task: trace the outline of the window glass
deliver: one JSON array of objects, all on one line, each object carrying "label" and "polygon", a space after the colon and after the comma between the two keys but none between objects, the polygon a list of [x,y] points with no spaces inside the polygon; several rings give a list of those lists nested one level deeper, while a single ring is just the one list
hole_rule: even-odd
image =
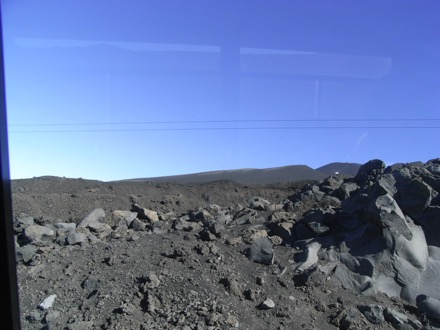
[{"label": "window glass", "polygon": [[[70,3],[17,1],[3,4],[8,113],[10,129],[11,169],[13,179],[51,174],[109,180],[137,177],[151,177],[211,170],[250,167],[264,168],[292,164],[306,164],[314,168],[333,161],[364,162],[372,158],[382,158],[388,163],[431,159],[438,128],[439,47],[434,40],[439,27],[436,17],[438,3],[429,0],[422,6],[413,1],[359,4],[354,2],[335,3],[324,1],[311,2],[281,1],[271,4],[260,0],[251,4],[244,2],[139,2],[121,5],[117,2]],[[198,161],[174,162],[184,156],[198,154]],[[136,162],[127,162],[134,149],[146,150],[144,154],[136,153]],[[26,166],[30,158],[34,166]]]},{"label": "window glass", "polygon": [[13,225],[23,328],[32,329],[180,329],[184,330],[232,328],[264,329],[331,328],[362,328],[369,323],[382,328],[440,328],[440,291],[435,275],[440,271],[440,161],[439,156],[440,106],[440,0],[299,1],[295,0],[153,0],[143,1],[87,0],[65,1],[6,0],[1,2],[10,160],[14,217]]}]

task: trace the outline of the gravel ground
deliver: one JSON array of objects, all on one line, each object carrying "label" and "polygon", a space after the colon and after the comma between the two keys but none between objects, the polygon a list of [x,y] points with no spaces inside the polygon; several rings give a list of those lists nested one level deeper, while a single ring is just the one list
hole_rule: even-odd
[{"label": "gravel ground", "polygon": [[[260,186],[221,182],[183,185],[168,183],[128,182],[105,182],[49,177],[25,180],[13,180],[13,204],[17,239],[20,252],[17,264],[22,322],[23,329],[285,329],[435,329],[435,323],[414,307],[396,298],[390,298],[380,293],[373,295],[355,294],[329,281],[302,281],[294,269],[299,250],[282,243],[278,235],[268,237],[268,225],[275,210],[285,203],[287,197],[297,194],[305,183]],[[149,218],[131,220],[131,225],[115,224],[114,210],[132,211],[134,204],[140,209],[150,210],[158,216],[159,221]],[[267,238],[272,244],[273,260],[269,263],[251,261],[249,255],[251,247]],[[101,208],[105,214],[98,222],[107,224],[108,231],[79,230],[81,222],[94,210]],[[232,215],[235,220],[240,213],[253,215],[251,220],[243,223],[236,220],[218,227],[213,225],[219,214]],[[86,241],[68,241],[68,232],[61,230],[58,223],[73,223],[77,233],[85,233]],[[264,209],[255,208],[247,213],[249,201],[255,195],[271,204]],[[29,233],[31,227],[53,228],[53,233],[36,238]],[[371,316],[377,308],[387,317],[374,321]],[[411,320],[398,323],[396,313],[400,313]]]}]

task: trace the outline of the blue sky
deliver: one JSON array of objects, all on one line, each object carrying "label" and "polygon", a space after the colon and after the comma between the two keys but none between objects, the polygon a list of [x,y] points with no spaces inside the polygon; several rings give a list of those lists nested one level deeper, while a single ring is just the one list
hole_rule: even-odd
[{"label": "blue sky", "polygon": [[179,174],[224,169],[273,167],[294,164],[306,164],[314,168],[336,161],[362,163],[378,157],[389,164],[396,162],[423,161],[439,157],[440,119],[440,45],[438,41],[440,1],[323,1],[133,1],[129,3],[117,1],[43,1],[3,1],[2,6],[11,176],[17,178],[50,175],[106,180]]}]

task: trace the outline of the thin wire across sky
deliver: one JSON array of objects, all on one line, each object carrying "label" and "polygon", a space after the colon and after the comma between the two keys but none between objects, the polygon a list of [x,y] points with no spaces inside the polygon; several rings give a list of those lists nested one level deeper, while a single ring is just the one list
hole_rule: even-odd
[{"label": "thin wire across sky", "polygon": [[392,122],[403,122],[426,121],[440,121],[440,118],[386,118],[384,119],[375,118],[371,119],[265,119],[243,120],[189,120],[167,121],[147,121],[125,122],[95,122],[73,123],[45,123],[23,124],[10,124],[9,127],[18,127],[31,126],[35,127],[40,126],[81,126],[104,125],[118,125],[141,124],[171,124],[194,123],[238,123],[271,122]]},{"label": "thin wire across sky", "polygon": [[[244,130],[291,130],[338,129],[439,129],[440,126],[426,125],[426,124],[440,121],[439,118],[375,118],[371,119],[265,119],[243,120],[191,120],[157,121],[115,122],[94,122],[72,123],[45,123],[23,124],[12,124],[8,127],[49,127],[53,128],[58,127],[69,127],[94,126],[97,128],[80,129],[76,128],[70,129],[48,129],[14,130],[8,132],[10,133],[49,133],[104,132],[156,131],[199,131]],[[311,126],[247,126],[242,124],[252,124],[254,123],[264,123],[268,124],[273,123],[327,123],[327,125]],[[210,127],[190,127],[189,124],[239,124],[242,126]],[[165,125],[165,127],[137,127],[119,128],[124,125]],[[99,126],[113,126],[120,126],[117,128],[99,128]],[[359,125],[364,123],[376,123],[379,125]],[[425,123],[422,125],[412,125],[407,123]],[[173,125],[185,125],[182,127],[169,127]],[[339,125],[340,122],[347,123],[351,123],[348,125]],[[395,125],[390,125],[391,122],[401,124]]]}]

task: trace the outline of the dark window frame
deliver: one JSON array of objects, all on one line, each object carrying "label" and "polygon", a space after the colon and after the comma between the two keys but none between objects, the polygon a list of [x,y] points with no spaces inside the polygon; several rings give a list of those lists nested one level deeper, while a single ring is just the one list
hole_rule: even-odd
[{"label": "dark window frame", "polygon": [[2,299],[2,303],[0,323],[0,328],[13,330],[21,328],[20,323],[19,304],[17,274],[16,269],[15,246],[13,234],[12,202],[11,191],[11,182],[9,168],[8,137],[7,125],[4,59],[3,38],[3,29],[0,9],[0,108],[0,173],[1,179],[0,200],[1,204],[0,225],[0,251],[1,255],[0,268],[2,272],[2,281],[0,281],[0,292]]}]

